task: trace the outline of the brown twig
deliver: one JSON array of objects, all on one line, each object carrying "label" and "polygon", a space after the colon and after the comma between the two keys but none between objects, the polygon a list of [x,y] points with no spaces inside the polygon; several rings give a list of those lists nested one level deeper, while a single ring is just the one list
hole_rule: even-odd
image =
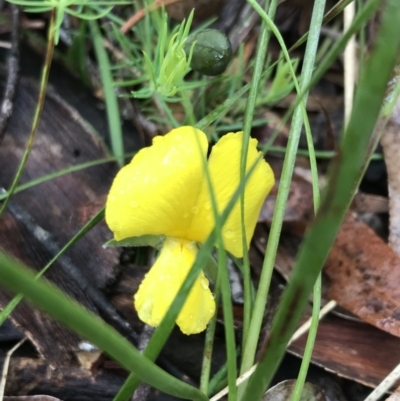
[{"label": "brown twig", "polygon": [[182,1],[183,0],[156,0],[155,2],[151,4],[147,7],[140,10],[126,21],[121,27],[120,32],[124,34],[129,30],[139,21],[146,15],[146,13],[154,10],[159,8],[163,6],[165,6]]}]

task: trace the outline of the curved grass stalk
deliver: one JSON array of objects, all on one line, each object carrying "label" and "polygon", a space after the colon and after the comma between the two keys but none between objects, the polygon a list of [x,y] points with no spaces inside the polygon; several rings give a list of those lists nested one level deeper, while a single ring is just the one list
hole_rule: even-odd
[{"label": "curved grass stalk", "polygon": [[[246,172],[247,155],[249,146],[252,123],[256,106],[256,102],[262,75],[265,63],[270,36],[270,30],[268,25],[263,21],[262,30],[258,42],[254,70],[252,76],[251,85],[247,101],[244,119],[243,129],[244,133],[244,138],[240,163],[240,176],[242,180]],[[245,198],[244,191],[240,198],[241,214],[242,238],[242,245],[244,250],[243,261],[244,302],[243,336],[242,347],[244,350],[246,344],[249,330],[253,307],[253,303],[251,293],[251,277],[249,257],[246,244],[247,244],[246,234],[244,229],[245,225]],[[273,0],[268,9],[268,14],[272,20],[275,14],[278,2],[277,0]]]},{"label": "curved grass stalk", "polygon": [[197,389],[175,378],[164,371],[144,356],[126,339],[114,329],[93,313],[83,307],[77,302],[43,279],[35,280],[33,273],[0,251],[0,281],[14,292],[22,293],[26,296],[37,306],[103,350],[128,370],[134,372],[142,380],[168,394],[181,398],[199,401],[207,401],[207,397]]},{"label": "curved grass stalk", "polygon": [[[300,369],[293,391],[290,401],[299,401],[302,395],[303,389],[312,355],[317,333],[320,317],[322,282],[321,275],[320,273],[314,285],[313,294],[313,306],[310,327]],[[306,132],[310,163],[312,180],[313,201],[314,205],[314,213],[316,216],[320,203],[320,193],[318,179],[318,173],[312,135],[308,120],[305,121],[306,128]]]},{"label": "curved grass stalk", "polygon": [[[114,157],[109,157],[88,162],[72,166],[68,168],[57,171],[53,173],[48,174],[32,180],[16,187],[14,191],[14,195],[25,190],[62,176],[71,173],[102,164],[116,161]],[[7,198],[9,192],[0,192],[0,201]]]},{"label": "curved grass stalk", "polygon": [[[243,372],[249,369],[253,364],[254,359],[268,292],[272,275],[283,219],[285,209],[290,187],[291,178],[293,170],[303,121],[307,121],[307,115],[304,104],[307,100],[308,88],[311,78],[321,23],[312,25],[311,31],[312,35],[308,42],[308,55],[306,49],[306,54],[300,84],[298,84],[284,41],[277,28],[270,18],[254,0],[247,0],[268,25],[278,40],[292,76],[298,96],[299,104],[294,113],[288,144],[288,151],[285,156],[272,225],[261,274],[260,281],[255,301],[254,308],[250,325],[248,340],[245,345],[241,371]],[[318,11],[322,10],[321,21],[323,14],[324,0],[315,3],[318,7]]]},{"label": "curved grass stalk", "polygon": [[124,163],[124,147],[122,135],[122,126],[118,104],[117,96],[113,84],[110,61],[103,45],[103,39],[101,35],[100,30],[96,22],[90,19],[89,25],[100,72],[106,107],[107,117],[112,150],[112,153],[121,167]]},{"label": "curved grass stalk", "polygon": [[[205,343],[204,347],[202,365],[200,380],[200,390],[205,394],[209,394],[209,385],[211,366],[213,348],[214,342],[217,317],[216,313],[210,322],[207,328],[205,339]],[[220,297],[220,284],[218,278],[215,284],[214,294],[216,305],[220,304],[219,303]]]},{"label": "curved grass stalk", "polygon": [[0,209],[0,218],[6,208],[8,203],[15,191],[29,157],[35,138],[38,128],[44,104],[45,96],[54,49],[54,31],[56,16],[56,10],[52,9],[48,31],[47,48],[44,62],[39,90],[38,102],[36,107],[30,132],[25,150],[16,174],[3,204]]}]

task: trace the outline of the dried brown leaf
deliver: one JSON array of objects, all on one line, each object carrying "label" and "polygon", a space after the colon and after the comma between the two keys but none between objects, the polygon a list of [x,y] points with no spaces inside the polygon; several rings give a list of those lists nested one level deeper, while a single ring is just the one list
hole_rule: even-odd
[{"label": "dried brown leaf", "polygon": [[379,237],[365,224],[349,214],[346,218],[328,259],[325,270],[331,281],[329,296],[340,305],[365,321],[396,336],[400,336],[400,257]]}]

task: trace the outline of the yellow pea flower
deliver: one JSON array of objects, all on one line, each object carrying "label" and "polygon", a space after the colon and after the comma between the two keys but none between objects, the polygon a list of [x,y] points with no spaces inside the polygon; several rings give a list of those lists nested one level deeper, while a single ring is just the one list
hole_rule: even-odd
[{"label": "yellow pea flower", "polygon": [[[113,182],[106,204],[106,221],[117,241],[143,235],[164,235],[166,239],[156,262],[144,279],[134,297],[134,304],[140,319],[153,327],[159,325],[195,261],[198,250],[196,243],[204,243],[214,227],[215,220],[211,205],[211,201],[202,161],[207,153],[208,145],[207,136],[201,131],[189,125],[173,130],[164,136],[154,137],[153,145],[139,151],[128,165],[121,169]],[[243,140],[243,132],[224,135],[212,149],[208,162],[208,167],[219,213],[224,210],[240,183],[240,158]],[[184,334],[194,334],[203,331],[215,312],[215,302],[210,290],[208,281],[202,271],[195,281],[176,322]],[[260,210],[264,200],[274,184],[274,176],[271,168],[264,160],[260,160],[245,186],[245,230],[248,247],[252,237]],[[238,200],[224,225],[222,235],[225,249],[238,258],[243,256],[240,203]],[[251,139],[247,157],[247,169],[251,168],[259,156],[256,139]]]}]

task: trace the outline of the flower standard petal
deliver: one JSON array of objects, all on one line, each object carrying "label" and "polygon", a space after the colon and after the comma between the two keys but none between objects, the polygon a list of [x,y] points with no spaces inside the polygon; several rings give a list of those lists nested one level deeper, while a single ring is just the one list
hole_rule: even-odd
[{"label": "flower standard petal", "polygon": [[[140,319],[151,326],[158,326],[165,315],[195,261],[197,253],[197,246],[192,242],[171,238],[167,238],[156,262],[145,277],[134,297],[134,303]],[[201,271],[195,282],[177,319],[177,323],[184,334],[195,334],[203,331],[215,312],[215,302],[208,285],[208,281]]]},{"label": "flower standard petal", "polygon": [[[209,170],[219,213],[223,211],[239,186],[240,180],[240,162],[243,140],[243,132],[225,134],[213,148],[208,163]],[[245,230],[248,247],[249,246],[261,208],[265,198],[272,188],[275,182],[273,172],[268,163],[261,159],[248,180],[245,187]],[[215,224],[215,220],[212,212],[209,189],[206,182],[204,182],[198,200],[198,212],[192,222],[187,238],[201,242],[205,241]],[[240,206],[240,200],[238,200],[223,227],[223,238],[225,249],[237,257],[243,257],[242,236]],[[248,150],[246,172],[250,169],[262,153],[257,150],[257,143],[256,139],[251,139]]]},{"label": "flower standard petal", "polygon": [[208,144],[205,134],[196,128],[187,126],[176,129],[165,135],[154,138],[152,146],[142,149],[132,160],[130,164],[122,168],[115,178],[108,196],[106,207],[106,220],[108,225],[113,232],[116,240],[148,234],[163,234],[169,236],[184,238],[192,218],[192,210],[196,203],[204,174],[203,170],[202,159],[206,155]]}]

